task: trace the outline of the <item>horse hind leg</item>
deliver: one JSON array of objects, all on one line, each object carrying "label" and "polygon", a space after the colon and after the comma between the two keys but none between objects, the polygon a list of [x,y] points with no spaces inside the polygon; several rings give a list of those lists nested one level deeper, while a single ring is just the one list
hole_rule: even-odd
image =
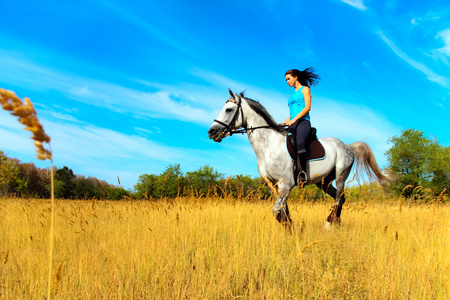
[{"label": "horse hind leg", "polygon": [[327,218],[327,221],[325,227],[327,230],[334,223],[340,225],[340,219],[342,208],[343,203],[344,205],[345,200],[345,196],[343,192],[346,178],[348,177],[348,173],[346,174],[342,174],[336,181],[336,188],[331,184],[335,179],[335,171],[333,170],[322,182],[316,183],[318,187],[329,195],[335,200],[335,204],[334,204],[330,213]]},{"label": "horse hind leg", "polygon": [[[336,199],[337,192],[336,187],[332,186],[332,182],[334,179],[334,175],[332,176],[328,175],[323,181],[316,183],[316,186],[320,188],[321,190],[329,195],[334,199]],[[339,220],[337,216],[338,208],[339,207],[335,204],[334,204],[331,212],[327,218],[327,222],[325,226],[326,228],[330,227],[332,223],[339,223]],[[340,214],[341,208],[340,210],[339,208],[339,216]]]},{"label": "horse hind leg", "polygon": [[335,204],[330,214],[327,219],[327,222],[340,224],[341,216],[342,209],[345,202],[346,201],[344,192],[345,182],[347,179],[349,175],[351,170],[351,165],[350,167],[341,172],[341,173],[336,180]]}]

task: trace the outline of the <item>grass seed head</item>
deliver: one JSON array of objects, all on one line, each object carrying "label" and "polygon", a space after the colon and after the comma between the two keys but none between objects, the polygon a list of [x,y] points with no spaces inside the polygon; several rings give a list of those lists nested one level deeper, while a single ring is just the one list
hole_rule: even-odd
[{"label": "grass seed head", "polygon": [[32,139],[35,140],[35,145],[37,149],[37,158],[43,160],[48,159],[52,161],[52,154],[50,150],[44,148],[43,143],[50,143],[50,138],[45,132],[37,117],[37,114],[32,103],[29,98],[24,98],[24,101],[17,97],[17,96],[14,92],[3,89],[0,89],[0,103],[3,109],[11,112],[11,114],[17,117],[20,123],[26,126],[25,129],[33,133]]},{"label": "grass seed head", "polygon": [[319,241],[315,241],[310,243],[303,247],[298,255],[299,256],[300,256],[308,249],[314,246],[314,245],[319,243],[323,241],[321,240],[317,240]]}]

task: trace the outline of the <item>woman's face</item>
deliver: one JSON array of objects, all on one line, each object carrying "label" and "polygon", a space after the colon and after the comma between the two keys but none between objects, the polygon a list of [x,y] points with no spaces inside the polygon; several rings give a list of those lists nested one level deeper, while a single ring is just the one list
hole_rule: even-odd
[{"label": "woman's face", "polygon": [[288,74],[285,76],[287,84],[291,87],[294,87],[295,86],[295,82],[298,81],[298,77],[295,76],[295,77],[289,74]]}]

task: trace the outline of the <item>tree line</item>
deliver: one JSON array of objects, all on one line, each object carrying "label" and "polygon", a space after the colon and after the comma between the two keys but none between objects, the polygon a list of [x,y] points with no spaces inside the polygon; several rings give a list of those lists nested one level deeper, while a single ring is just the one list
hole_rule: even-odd
[{"label": "tree line", "polygon": [[[196,197],[221,196],[245,197],[252,193],[256,193],[262,198],[269,198],[270,190],[262,184],[260,178],[252,178],[247,175],[239,175],[226,178],[212,167],[205,165],[195,171],[184,174],[181,170],[180,164],[169,165],[161,174],[144,174],[140,176],[132,192],[93,177],[89,177],[74,174],[73,170],[66,166],[60,168],[54,167],[54,189],[55,197],[61,199],[103,199],[116,200],[131,196],[137,199],[148,199],[171,198],[191,195]],[[0,196],[6,197],[41,198],[50,198],[50,168],[40,169],[32,163],[22,163],[17,159],[8,157],[0,149]]]},{"label": "tree line", "polygon": [[253,178],[248,175],[238,175],[225,178],[224,174],[220,173],[211,166],[205,165],[194,171],[184,174],[181,170],[180,164],[174,164],[167,167],[163,172],[158,175],[152,174],[144,174],[139,177],[137,183],[134,187],[135,191],[135,197],[141,199],[156,199],[165,197],[172,198],[179,196],[210,197],[213,196],[231,196],[237,198],[243,198],[252,196],[256,196],[260,199],[264,199],[270,197],[270,190],[264,183],[261,178]]},{"label": "tree line", "polygon": [[[27,198],[50,198],[51,194],[51,175],[50,168],[41,169],[37,167],[32,163],[22,163],[17,159],[8,157],[0,149],[0,196],[6,197],[11,196]],[[74,174],[72,170],[66,166],[60,168],[54,167],[54,192],[56,198],[65,199],[93,199],[91,198],[118,200],[131,193],[119,186],[115,186],[97,178]]]},{"label": "tree line", "polygon": [[[226,177],[210,166],[206,165],[192,172],[183,173],[179,164],[169,165],[161,174],[144,174],[139,177],[132,192],[93,177],[89,177],[74,174],[72,170],[66,166],[59,168],[54,167],[54,190],[56,198],[65,199],[106,199],[115,200],[130,196],[137,199],[148,199],[171,198],[182,196],[208,197],[213,196],[231,196],[237,198],[244,198],[252,196],[262,199],[270,198],[270,190],[260,178],[253,178],[247,175],[239,175]],[[386,153],[388,165],[385,171],[395,179],[387,187],[388,191],[396,195],[403,195],[407,197],[424,193],[435,195],[449,194],[450,186],[450,148],[439,144],[438,140],[425,137],[422,132],[414,129],[406,129],[398,136],[392,136],[388,142],[393,145]],[[18,159],[8,158],[0,149],[0,196],[13,196],[31,198],[50,198],[50,168],[40,169],[32,163],[21,163]],[[320,198],[324,195],[319,191],[315,193],[305,193],[313,198]],[[294,189],[293,196],[297,193]],[[311,189],[314,187],[305,187]]]}]

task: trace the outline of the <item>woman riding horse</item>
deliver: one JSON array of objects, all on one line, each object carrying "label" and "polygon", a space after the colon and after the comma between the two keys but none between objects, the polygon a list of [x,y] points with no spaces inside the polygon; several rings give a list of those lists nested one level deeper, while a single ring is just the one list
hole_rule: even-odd
[{"label": "woman riding horse", "polygon": [[[281,223],[289,227],[293,224],[289,212],[287,200],[291,190],[296,184],[293,172],[294,163],[286,150],[286,132],[279,126],[275,120],[259,102],[245,97],[243,93],[235,94],[229,89],[230,97],[208,131],[209,137],[217,142],[221,142],[223,138],[238,133],[246,133],[256,155],[258,170],[261,176],[274,187],[272,191],[275,202],[272,211],[275,218]],[[365,143],[360,141],[347,145],[337,138],[330,137],[318,139],[325,150],[326,156],[322,159],[307,162],[308,169],[306,171],[308,178],[306,184],[315,184],[335,199],[335,205],[327,219],[326,228],[335,222],[339,224],[342,207],[345,201],[344,190],[345,182],[349,175],[354,162],[356,161],[355,175],[357,179],[360,171],[365,171],[371,177],[375,177],[381,185],[389,179],[383,173],[376,162],[374,155],[370,147]],[[331,186],[334,180],[336,187]]]},{"label": "woman riding horse", "polygon": [[297,156],[297,169],[299,173],[298,182],[306,183],[307,179],[306,171],[307,157],[306,145],[311,131],[311,125],[309,112],[311,108],[311,97],[310,86],[315,85],[320,78],[318,75],[313,72],[312,68],[308,68],[302,71],[295,69],[288,70],[285,74],[286,82],[290,87],[294,87],[295,91],[289,98],[288,103],[290,114],[286,120],[280,125],[287,125],[292,130],[296,132]]}]

